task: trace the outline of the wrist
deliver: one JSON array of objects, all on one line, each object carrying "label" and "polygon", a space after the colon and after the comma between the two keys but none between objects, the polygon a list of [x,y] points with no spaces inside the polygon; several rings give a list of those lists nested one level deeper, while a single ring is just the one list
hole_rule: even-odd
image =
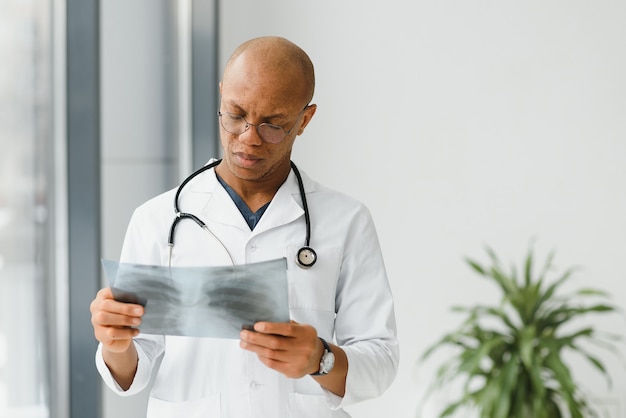
[{"label": "wrist", "polygon": [[329,345],[325,340],[320,337],[317,337],[323,346],[322,354],[319,361],[319,367],[318,371],[310,374],[312,376],[322,376],[327,374],[331,372],[334,366],[335,361],[335,357],[333,352]]}]

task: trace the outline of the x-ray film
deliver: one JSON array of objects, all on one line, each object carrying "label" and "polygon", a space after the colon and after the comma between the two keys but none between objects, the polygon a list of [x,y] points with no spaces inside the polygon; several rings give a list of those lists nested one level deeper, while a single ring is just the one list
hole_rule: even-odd
[{"label": "x-ray film", "polygon": [[208,267],[173,267],[120,263],[108,260],[101,261],[115,299],[122,302],[142,304],[146,309],[139,328],[143,333],[167,335],[225,338],[238,338],[242,327],[250,326],[258,321],[289,322],[286,264],[285,258],[257,263],[232,266]]}]

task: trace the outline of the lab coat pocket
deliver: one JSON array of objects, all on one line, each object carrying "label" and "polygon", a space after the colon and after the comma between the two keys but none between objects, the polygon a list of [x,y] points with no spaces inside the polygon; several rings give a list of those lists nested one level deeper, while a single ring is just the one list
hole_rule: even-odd
[{"label": "lab coat pocket", "polygon": [[157,418],[191,418],[220,417],[221,413],[220,394],[216,394],[197,400],[185,401],[168,401],[153,397],[149,399],[147,416]]},{"label": "lab coat pocket", "polygon": [[296,256],[300,246],[289,246],[287,250],[289,289],[289,304],[291,308],[335,312],[335,294],[340,267],[341,253],[341,248],[316,248],[317,260],[315,264],[309,268],[301,268],[296,261]]}]

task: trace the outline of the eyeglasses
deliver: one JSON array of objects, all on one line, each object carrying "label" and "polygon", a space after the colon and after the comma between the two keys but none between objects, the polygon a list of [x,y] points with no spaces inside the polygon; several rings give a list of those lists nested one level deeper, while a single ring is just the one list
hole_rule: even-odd
[{"label": "eyeglasses", "polygon": [[228,112],[223,112],[219,111],[218,114],[222,127],[228,132],[235,135],[240,135],[247,131],[252,126],[256,127],[258,135],[263,141],[274,144],[277,144],[284,140],[285,137],[291,133],[298,123],[305,110],[307,109],[308,105],[300,112],[294,125],[289,131],[285,131],[283,127],[267,123],[255,124],[250,123],[242,116]]}]

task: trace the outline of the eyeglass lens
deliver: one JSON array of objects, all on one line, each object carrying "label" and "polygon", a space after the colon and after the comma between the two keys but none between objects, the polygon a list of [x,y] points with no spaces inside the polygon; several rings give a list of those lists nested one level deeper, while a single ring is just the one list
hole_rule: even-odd
[{"label": "eyeglass lens", "polygon": [[219,113],[222,126],[225,130],[233,134],[238,135],[243,134],[248,128],[253,126],[256,127],[258,135],[265,141],[269,143],[278,143],[282,141],[287,134],[282,127],[264,123],[257,125],[249,124],[242,116],[233,114],[227,112]]}]

